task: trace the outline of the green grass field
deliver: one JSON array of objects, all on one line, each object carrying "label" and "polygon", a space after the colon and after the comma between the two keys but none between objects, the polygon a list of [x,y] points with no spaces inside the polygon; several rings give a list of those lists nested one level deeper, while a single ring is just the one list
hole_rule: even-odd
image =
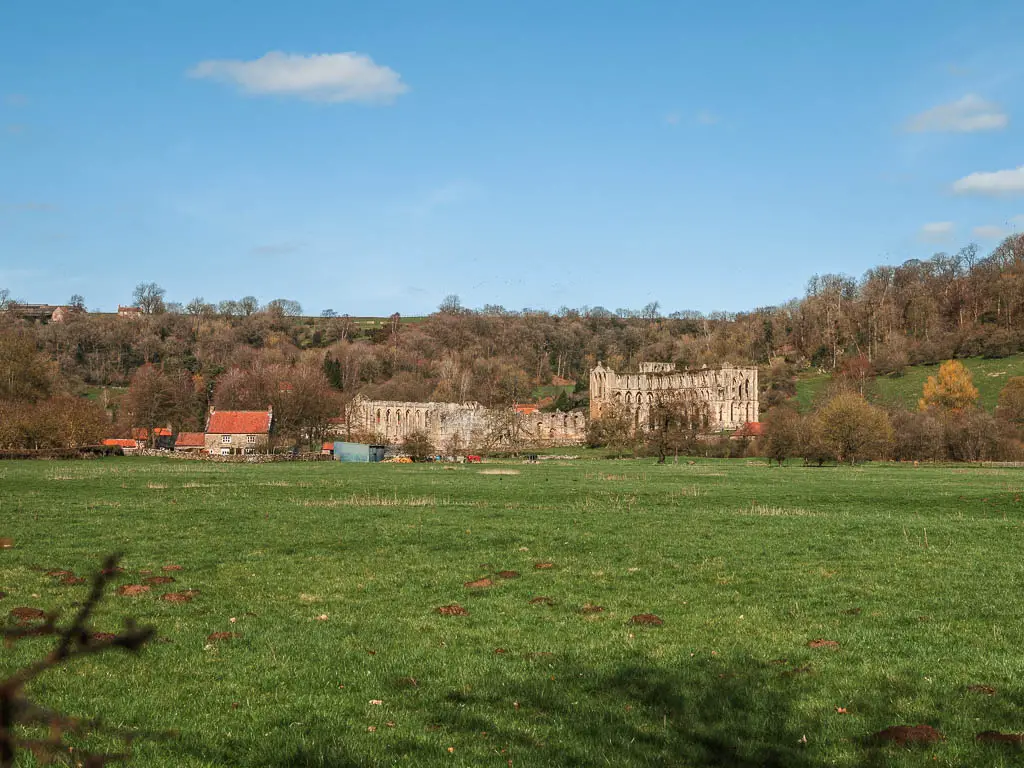
[{"label": "green grass field", "polygon": [[[979,405],[992,412],[996,407],[999,394],[1008,379],[1017,376],[1024,376],[1024,354],[999,359],[969,358],[961,360],[972,374],[974,385],[979,389]],[[881,376],[876,379],[871,399],[880,404],[897,406],[912,409],[916,408],[926,379],[937,374],[938,364],[930,365],[908,366],[903,376],[896,377]],[[815,374],[798,377],[796,401],[802,411],[810,410],[816,397],[826,389],[831,379],[830,375]]]},{"label": "green grass field", "polygon": [[[102,605],[95,629],[114,632],[127,615],[156,626],[160,639],[137,656],[96,656],[39,680],[30,691],[42,702],[73,714],[152,734],[135,742],[132,766],[930,766],[1017,766],[1024,758],[1016,748],[976,744],[979,731],[1024,732],[1024,624],[1019,603],[1024,576],[1024,475],[1014,468],[877,466],[812,469],[739,461],[655,465],[652,460],[470,465],[347,465],[328,463],[245,466],[127,458],[72,462],[7,462],[0,466],[0,536],[13,538],[15,547],[0,550],[0,614],[21,606],[70,610],[88,586],[63,586],[45,571],[60,568],[87,575],[106,552],[124,551],[122,584],[138,583],[172,563],[175,581],[136,598],[113,596]],[[941,729],[947,740],[915,749],[871,745],[866,736],[891,725],[922,723]],[[47,641],[30,638],[0,653],[0,674],[44,653]],[[189,603],[164,602],[163,591],[199,590]],[[651,612],[664,626],[633,626],[629,618]],[[438,607],[458,603],[466,616],[440,616]],[[213,632],[237,632],[237,639],[208,643]],[[810,648],[808,642],[824,639],[839,647]],[[970,685],[991,686],[993,696],[970,691]],[[463,586],[487,576],[492,587]]]}]

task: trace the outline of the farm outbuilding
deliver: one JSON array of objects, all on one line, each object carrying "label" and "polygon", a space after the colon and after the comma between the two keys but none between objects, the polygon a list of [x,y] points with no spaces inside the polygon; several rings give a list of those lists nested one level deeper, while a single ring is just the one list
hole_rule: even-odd
[{"label": "farm outbuilding", "polygon": [[385,455],[385,445],[374,445],[346,442],[334,442],[333,456],[335,460],[345,462],[379,462],[383,460]]}]

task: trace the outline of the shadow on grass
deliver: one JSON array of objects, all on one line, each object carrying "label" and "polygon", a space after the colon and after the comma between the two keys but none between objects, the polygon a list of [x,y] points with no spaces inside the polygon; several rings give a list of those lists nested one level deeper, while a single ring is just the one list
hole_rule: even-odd
[{"label": "shadow on grass", "polygon": [[[551,670],[538,670],[539,680],[505,686],[498,697],[484,690],[447,701],[437,712],[437,722],[450,732],[471,736],[487,730],[495,742],[506,743],[509,755],[529,753],[531,766],[540,759],[549,765],[577,766],[598,764],[648,766],[679,765],[798,768],[815,765],[801,740],[803,733],[794,726],[793,702],[802,695],[803,681],[783,679],[781,667],[749,659],[724,665],[713,660],[691,664],[686,676],[640,658],[608,674],[557,665]],[[521,705],[513,717],[490,718],[487,711],[509,711],[510,696]]]},{"label": "shadow on grass", "polygon": [[[548,766],[656,766],[677,765],[784,768],[806,768],[820,764],[800,739],[819,725],[793,709],[815,684],[812,676],[787,677],[786,667],[753,660],[688,660],[685,672],[639,656],[611,671],[599,671],[551,659],[532,661],[512,660],[508,675],[495,675],[459,690],[418,690],[416,713],[432,727],[390,741],[387,760],[380,754],[361,754],[358,745],[343,743],[346,738],[309,713],[306,745],[277,746],[273,755],[260,753],[252,744],[238,744],[248,765],[274,767],[315,765],[347,768],[389,764],[402,756],[412,765],[452,764],[452,758],[439,743],[458,745],[454,758],[459,765],[482,764]],[[230,745],[189,750],[204,762],[235,765],[241,757]]]},{"label": "shadow on grass", "polygon": [[[398,731],[381,731],[376,747],[312,712],[302,718],[306,724],[301,745],[272,742],[262,745],[239,742],[189,751],[206,763],[221,765],[243,764],[268,767],[313,766],[352,768],[400,763],[414,765],[495,765],[564,766],[608,765],[646,767],[671,765],[746,768],[809,768],[831,763],[837,756],[829,751],[838,747],[855,765],[876,766],[919,764],[920,750],[872,744],[870,732],[900,721],[889,718],[892,700],[914,698],[916,689],[908,683],[877,685],[887,703],[864,704],[853,735],[843,736],[825,721],[834,716],[830,708],[818,715],[808,710],[824,681],[815,671],[816,662],[776,663],[746,657],[681,659],[678,663],[636,655],[598,671],[557,657],[509,658],[507,666],[455,689],[424,681],[418,688],[395,694],[392,703],[400,708]],[[1017,698],[993,699],[965,693],[957,706],[976,708],[990,728],[1010,723]],[[977,755],[998,761],[1006,748],[983,748]],[[940,701],[919,703],[928,712],[941,712]],[[447,745],[455,745],[455,755],[446,753]]]}]

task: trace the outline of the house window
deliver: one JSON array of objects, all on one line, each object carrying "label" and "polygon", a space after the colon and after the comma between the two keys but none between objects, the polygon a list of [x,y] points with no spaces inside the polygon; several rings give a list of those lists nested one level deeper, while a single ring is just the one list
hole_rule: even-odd
[{"label": "house window", "polygon": [[251,434],[246,436],[247,443],[248,443],[252,444],[256,442],[256,435]]},{"label": "house window", "polygon": [[222,434],[221,439],[222,444],[230,444],[231,440],[231,435],[227,434]]},{"label": "house window", "polygon": [[220,455],[229,455],[230,453],[230,448],[221,448],[220,451]]}]

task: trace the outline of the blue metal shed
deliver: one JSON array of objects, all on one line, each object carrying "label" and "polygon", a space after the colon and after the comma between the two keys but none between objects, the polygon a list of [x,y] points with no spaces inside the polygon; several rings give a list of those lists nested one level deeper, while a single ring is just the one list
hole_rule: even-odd
[{"label": "blue metal shed", "polygon": [[333,450],[334,459],[343,462],[379,462],[383,460],[386,446],[343,442],[335,442]]}]

